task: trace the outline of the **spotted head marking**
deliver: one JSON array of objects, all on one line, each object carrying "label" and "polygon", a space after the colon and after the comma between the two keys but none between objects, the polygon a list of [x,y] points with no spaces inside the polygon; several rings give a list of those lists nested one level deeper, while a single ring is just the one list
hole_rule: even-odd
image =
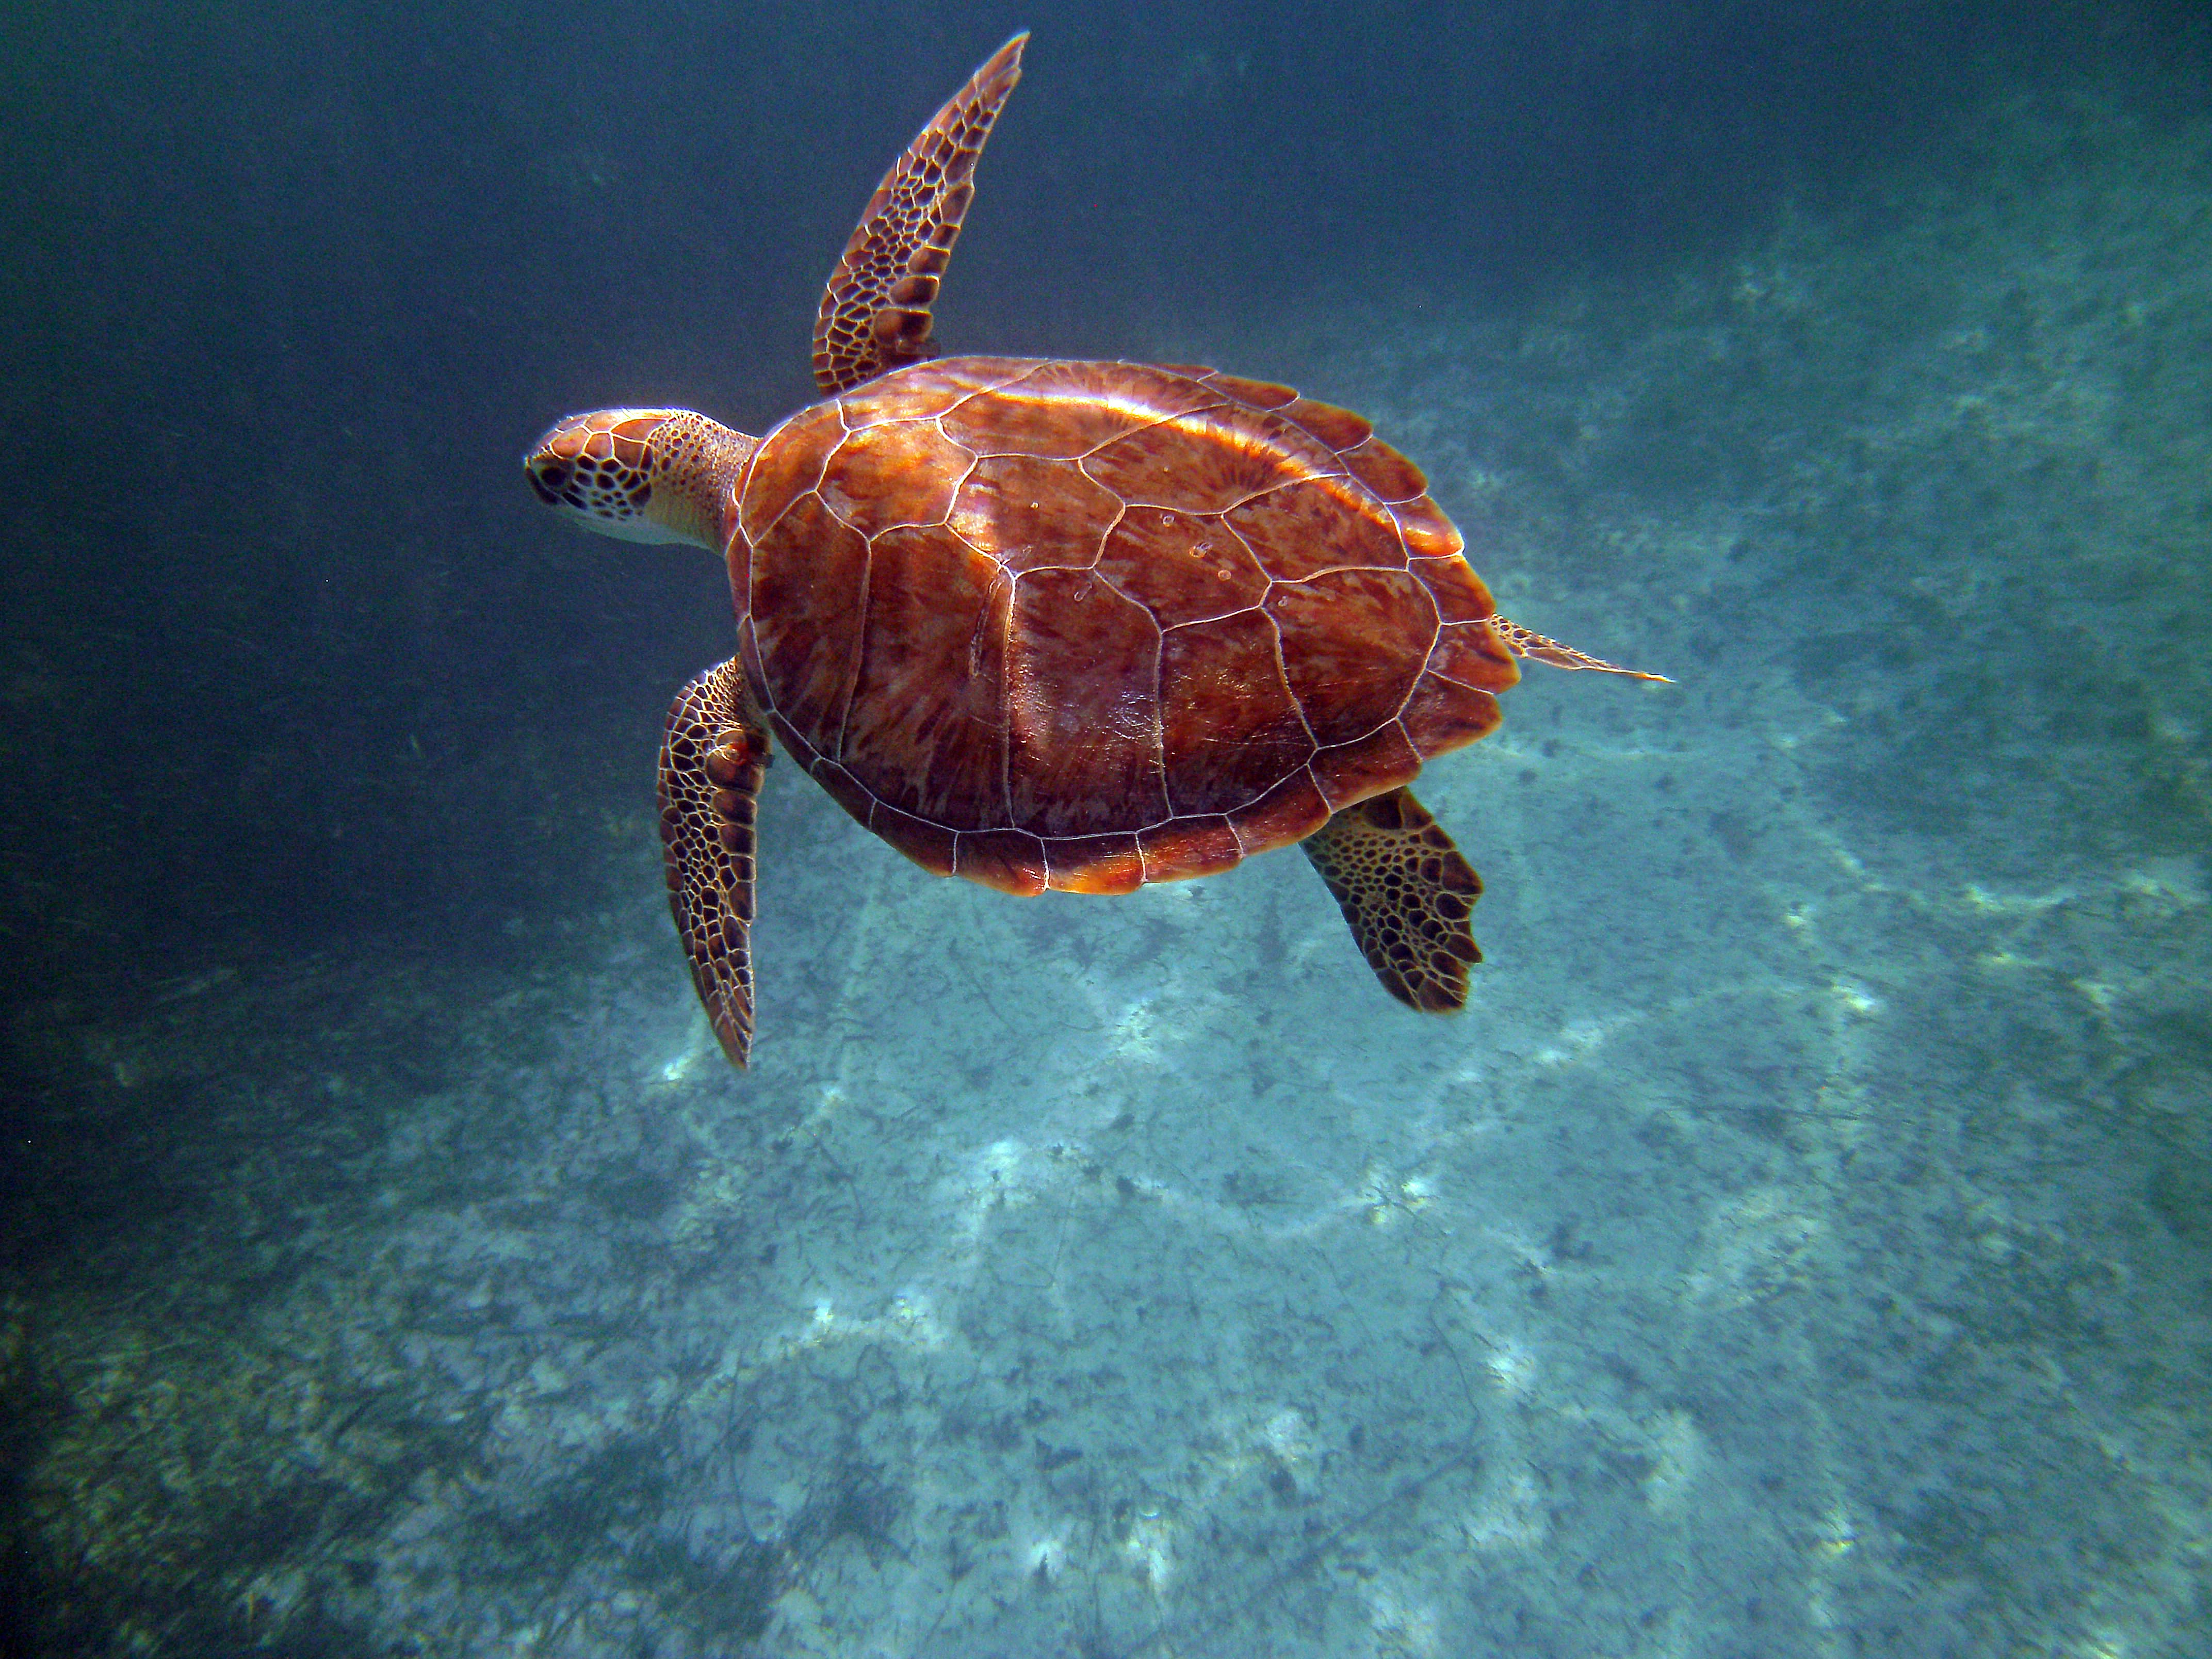
[{"label": "spotted head marking", "polygon": [[757,441],[690,410],[617,409],[568,416],[547,431],[525,458],[526,475],[539,499],[574,524],[617,538],[645,543],[689,543],[721,552],[726,510]]}]

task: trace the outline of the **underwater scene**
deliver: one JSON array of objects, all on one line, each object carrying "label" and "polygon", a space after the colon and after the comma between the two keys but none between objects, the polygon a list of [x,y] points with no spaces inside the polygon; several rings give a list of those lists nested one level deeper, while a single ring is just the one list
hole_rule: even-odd
[{"label": "underwater scene", "polygon": [[[1,501],[0,1656],[1172,1659],[1682,1656],[2183,1659],[2212,1651],[2212,33],[2193,5],[1502,1],[1500,4],[758,4],[39,9],[0,27],[0,360],[14,460]],[[662,744],[672,697],[726,660],[683,732]]]}]

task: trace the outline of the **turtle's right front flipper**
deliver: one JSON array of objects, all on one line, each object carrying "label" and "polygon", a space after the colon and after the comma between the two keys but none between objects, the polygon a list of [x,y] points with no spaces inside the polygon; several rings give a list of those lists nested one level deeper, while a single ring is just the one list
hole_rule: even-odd
[{"label": "turtle's right front flipper", "polygon": [[698,676],[680,691],[669,710],[659,771],[660,821],[672,908],[697,992],[726,1055],[738,1067],[746,1066],[753,1026],[753,979],[750,957],[750,926],[754,912],[754,830],[757,798],[771,756],[766,731],[746,715],[742,669],[733,659]]},{"label": "turtle's right front flipper", "polygon": [[1018,76],[1026,31],[1010,39],[938,112],[884,178],[866,208],[825,289],[815,328],[813,368],[817,387],[826,395],[836,395],[890,369],[934,356],[930,310],[974,192],[973,175],[985,143]]}]

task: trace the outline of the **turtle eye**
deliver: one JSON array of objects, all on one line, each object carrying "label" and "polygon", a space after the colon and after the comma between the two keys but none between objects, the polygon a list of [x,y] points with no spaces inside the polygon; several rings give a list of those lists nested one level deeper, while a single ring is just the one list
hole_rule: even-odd
[{"label": "turtle eye", "polygon": [[546,505],[557,505],[571,477],[572,469],[568,463],[556,459],[546,459],[533,463],[526,470],[528,479],[534,491]]}]

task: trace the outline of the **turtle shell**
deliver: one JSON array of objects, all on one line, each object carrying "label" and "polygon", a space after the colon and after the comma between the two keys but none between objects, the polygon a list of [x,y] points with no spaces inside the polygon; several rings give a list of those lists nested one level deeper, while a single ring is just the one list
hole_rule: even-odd
[{"label": "turtle shell", "polygon": [[1341,807],[1408,782],[1429,757],[1474,741],[1498,723],[1495,694],[1516,682],[1516,665],[1491,627],[1492,599],[1418,471],[1353,414],[1277,386],[1196,368],[969,356],[891,372],[796,415],[764,437],[743,481],[727,556],[744,668],[754,695],[786,749],[860,822],[927,868],[1012,891],[1113,891],[1227,869],[1246,856],[1304,839]]}]

